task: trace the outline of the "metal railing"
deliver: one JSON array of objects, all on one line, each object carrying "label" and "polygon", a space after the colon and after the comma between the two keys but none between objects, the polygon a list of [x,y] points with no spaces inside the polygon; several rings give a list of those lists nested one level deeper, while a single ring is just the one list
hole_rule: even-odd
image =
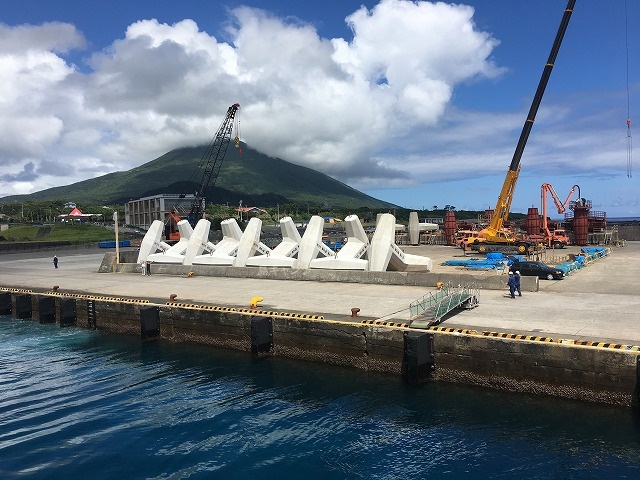
[{"label": "metal railing", "polygon": [[439,323],[444,316],[453,310],[465,304],[465,308],[473,308],[478,305],[478,289],[473,285],[452,287],[448,284],[435,292],[431,292],[410,304],[410,318],[414,319],[418,317],[430,318],[433,323]]}]

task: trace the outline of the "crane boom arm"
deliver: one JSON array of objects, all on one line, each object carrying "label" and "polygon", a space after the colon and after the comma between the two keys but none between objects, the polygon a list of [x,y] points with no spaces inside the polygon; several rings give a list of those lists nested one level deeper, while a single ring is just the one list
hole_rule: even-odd
[{"label": "crane boom arm", "polygon": [[543,183],[541,189],[542,224],[541,227],[548,239],[552,235],[548,227],[547,213],[546,192],[550,193],[556,206],[557,210],[559,214],[563,213],[568,205],[575,191],[578,190],[578,198],[580,198],[580,189],[579,185],[573,185],[564,203],[561,203],[556,193],[551,185],[547,183]]},{"label": "crane boom arm", "polygon": [[235,117],[240,105],[236,103],[229,107],[229,108],[223,121],[203,155],[203,157],[206,161],[202,177],[188,216],[189,221],[193,226],[203,216],[204,210],[203,202],[207,195],[208,190],[214,186],[231,139]]},{"label": "crane boom arm", "polygon": [[489,226],[481,232],[482,237],[490,240],[500,232],[508,217],[513,195],[520,170],[520,162],[540,104],[554,65],[561,44],[569,22],[576,0],[569,0],[566,7],[547,62],[544,68],[531,106],[525,122],[502,188],[496,204]]},{"label": "crane boom arm", "polygon": [[551,195],[556,207],[559,214],[564,213],[574,193],[577,188],[578,194],[578,198],[580,198],[580,189],[579,185],[573,185],[564,203],[561,203],[559,198],[551,185],[547,183],[542,184],[541,199],[541,203],[544,215],[546,215],[546,192],[548,191]]}]

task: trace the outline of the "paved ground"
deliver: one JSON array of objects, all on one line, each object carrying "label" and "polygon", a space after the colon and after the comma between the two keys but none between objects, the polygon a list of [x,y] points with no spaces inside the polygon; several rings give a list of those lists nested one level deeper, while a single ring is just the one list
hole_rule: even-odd
[{"label": "paved ground", "polygon": [[[178,301],[247,308],[253,295],[263,297],[261,309],[315,314],[338,320],[348,320],[352,307],[358,307],[362,318],[407,321],[409,304],[432,290],[424,287],[304,282],[206,277],[185,277],[115,273],[97,274],[105,249],[58,251],[59,269],[53,269],[52,252],[41,252],[0,255],[0,286],[46,291],[59,284],[61,291],[93,293],[99,295],[146,298],[165,303],[171,294],[176,294]],[[442,326],[512,333],[526,333],[547,336],[640,345],[640,242],[629,242],[623,247],[613,247],[610,255],[594,262],[563,280],[557,281],[540,280],[540,292],[527,292],[513,300],[504,291],[480,290],[480,306],[472,310],[460,311],[444,319]],[[406,252],[431,256],[435,271],[455,271],[461,268],[440,265],[444,260],[462,256],[461,250],[442,246],[402,247]],[[576,253],[579,249],[573,248],[558,253]],[[499,275],[495,271],[485,275]]]}]

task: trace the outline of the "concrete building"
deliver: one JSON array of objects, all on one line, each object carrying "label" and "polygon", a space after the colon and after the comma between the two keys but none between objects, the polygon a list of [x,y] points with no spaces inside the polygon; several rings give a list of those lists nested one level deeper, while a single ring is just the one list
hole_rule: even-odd
[{"label": "concrete building", "polygon": [[154,220],[160,220],[164,222],[171,209],[177,208],[181,216],[186,216],[189,212],[196,195],[190,194],[183,197],[178,194],[160,194],[129,201],[125,206],[125,224],[134,226],[139,228],[148,229],[151,224]]}]

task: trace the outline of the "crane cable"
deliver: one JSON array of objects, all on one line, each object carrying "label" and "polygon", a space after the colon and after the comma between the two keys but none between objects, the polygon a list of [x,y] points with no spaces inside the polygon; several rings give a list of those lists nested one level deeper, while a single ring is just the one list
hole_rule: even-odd
[{"label": "crane cable", "polygon": [[235,147],[239,149],[239,155],[242,156],[241,138],[240,135],[241,135],[240,130],[240,112],[237,112],[235,124],[235,130],[236,134],[234,140]]},{"label": "crane cable", "polygon": [[627,100],[627,150],[627,177],[632,178],[632,142],[631,127],[630,104],[629,74],[629,55],[628,32],[628,23],[627,0],[625,0],[625,36],[626,58],[626,78]]}]

